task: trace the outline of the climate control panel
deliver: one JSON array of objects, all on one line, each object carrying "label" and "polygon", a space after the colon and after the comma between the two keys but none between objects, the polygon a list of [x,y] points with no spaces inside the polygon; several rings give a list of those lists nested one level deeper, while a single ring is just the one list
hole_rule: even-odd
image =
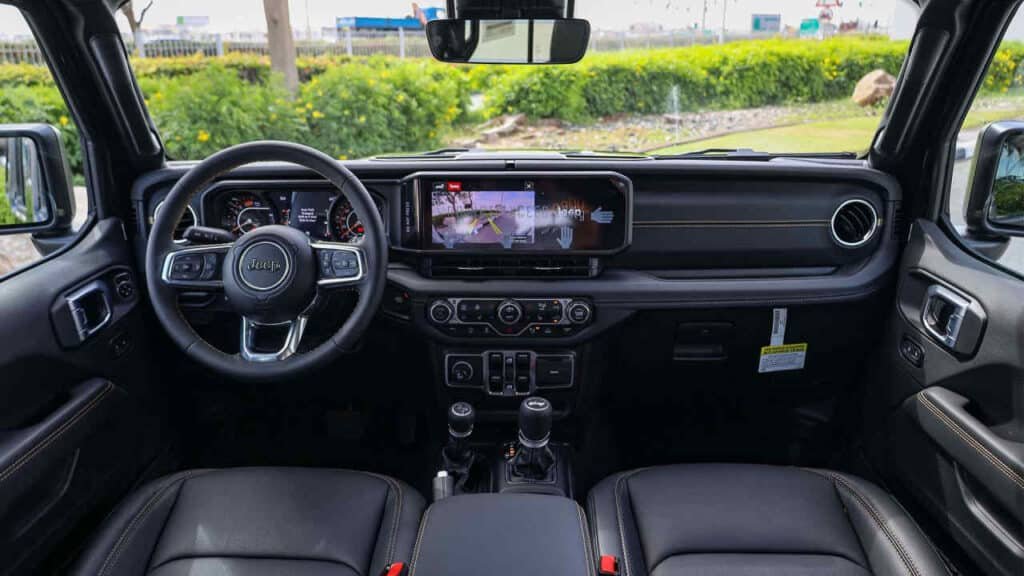
[{"label": "climate control panel", "polygon": [[588,300],[580,298],[440,298],[429,302],[426,311],[428,321],[447,335],[462,337],[509,337],[513,336],[556,337],[572,336],[592,322],[594,317],[594,308]]}]

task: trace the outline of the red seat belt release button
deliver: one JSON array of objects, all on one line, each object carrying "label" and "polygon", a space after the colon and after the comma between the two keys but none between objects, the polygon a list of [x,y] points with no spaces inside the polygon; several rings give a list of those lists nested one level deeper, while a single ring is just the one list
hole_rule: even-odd
[{"label": "red seat belt release button", "polygon": [[609,576],[618,576],[619,573],[618,568],[618,560],[615,556],[607,555],[601,555],[599,561],[599,574]]},{"label": "red seat belt release button", "polygon": [[385,570],[382,576],[406,576],[408,572],[405,567],[405,564],[401,562],[397,562],[391,564],[385,568]]}]

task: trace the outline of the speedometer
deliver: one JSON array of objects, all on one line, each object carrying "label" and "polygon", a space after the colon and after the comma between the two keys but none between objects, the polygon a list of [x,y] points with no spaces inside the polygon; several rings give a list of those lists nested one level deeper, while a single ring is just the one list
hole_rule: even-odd
[{"label": "speedometer", "polygon": [[365,234],[365,228],[359,217],[353,209],[349,201],[343,196],[339,195],[331,207],[329,217],[329,229],[331,238],[336,241],[343,242],[359,242]]},{"label": "speedometer", "polygon": [[247,192],[237,192],[230,195],[225,201],[221,216],[221,227],[239,236],[259,227],[276,223],[277,218],[272,204],[258,194]]}]

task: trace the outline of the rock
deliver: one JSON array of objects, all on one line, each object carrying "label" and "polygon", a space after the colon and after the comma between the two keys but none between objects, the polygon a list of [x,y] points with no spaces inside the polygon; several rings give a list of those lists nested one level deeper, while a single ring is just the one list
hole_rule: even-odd
[{"label": "rock", "polygon": [[884,70],[878,69],[868,73],[856,84],[852,99],[854,102],[863,107],[871,106],[890,96],[894,89],[896,78]]},{"label": "rock", "polygon": [[510,135],[518,131],[525,118],[525,114],[516,114],[502,117],[500,123],[483,131],[480,135],[484,141],[491,142],[496,140],[502,137]]}]

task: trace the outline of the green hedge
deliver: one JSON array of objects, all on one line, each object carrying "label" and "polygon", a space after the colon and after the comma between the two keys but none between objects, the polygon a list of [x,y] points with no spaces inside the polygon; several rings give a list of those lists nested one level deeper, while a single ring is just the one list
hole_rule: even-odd
[{"label": "green hedge", "polygon": [[511,70],[499,78],[488,94],[489,114],[524,112],[533,117],[554,118],[576,121],[623,113],[660,113],[677,107],[681,111],[754,107],[772,104],[811,102],[848,97],[857,81],[869,71],[880,67],[896,75],[907,50],[906,42],[850,39],[845,38],[823,41],[770,40],[732,43],[721,46],[700,46],[591,55],[578,65],[563,67],[524,67]]},{"label": "green hedge", "polygon": [[[533,118],[557,118],[580,122],[618,114],[655,114],[672,110],[725,109],[848,98],[857,80],[876,67],[897,74],[907,49],[907,42],[845,38],[822,41],[802,40],[763,40],[704,46],[594,54],[573,66],[455,66],[424,59],[321,57],[299,58],[298,63],[303,84],[293,99],[270,72],[267,57],[234,53],[217,59],[200,56],[133,61],[142,91],[172,158],[200,158],[226,146],[253,139],[273,138],[304,141],[337,157],[359,157],[380,153],[424,149],[439,145],[441,135],[454,124],[470,122],[469,93],[482,92],[485,96],[484,116],[522,112]],[[75,126],[69,122],[67,110],[45,67],[0,64],[0,122],[46,122],[61,128],[73,167],[80,171],[81,158]],[[1008,42],[999,50],[983,90],[996,94],[1024,84],[1019,65],[1024,61],[1024,44]]]}]

